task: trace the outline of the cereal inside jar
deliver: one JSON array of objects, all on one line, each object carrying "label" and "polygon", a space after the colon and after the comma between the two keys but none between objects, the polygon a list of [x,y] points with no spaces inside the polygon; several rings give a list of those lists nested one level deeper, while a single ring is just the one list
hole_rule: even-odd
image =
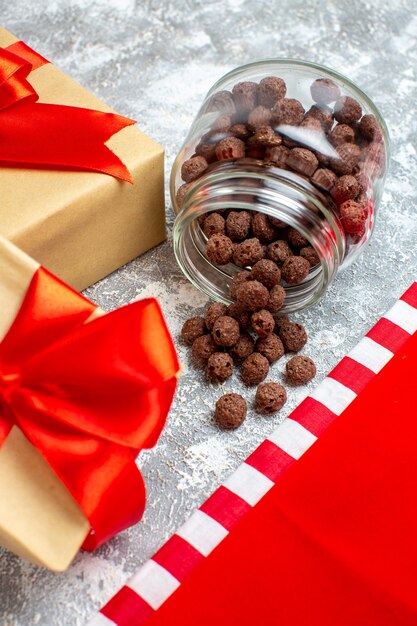
[{"label": "cereal inside jar", "polygon": [[177,216],[174,228],[174,248],[177,259],[186,276],[212,299],[229,304],[233,302],[234,277],[246,270],[250,279],[283,293],[283,304],[272,313],[289,313],[313,304],[323,295],[340,268],[348,266],[358,255],[371,236],[386,174],[389,152],[388,130],[376,107],[360,89],[346,78],[328,69],[307,62],[275,60],[256,63],[235,70],[219,81],[207,95],[173,167],[171,178],[171,195]]}]

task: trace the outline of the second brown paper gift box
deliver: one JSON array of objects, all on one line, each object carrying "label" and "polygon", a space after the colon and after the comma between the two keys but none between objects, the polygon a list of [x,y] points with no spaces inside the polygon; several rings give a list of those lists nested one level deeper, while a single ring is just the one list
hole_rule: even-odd
[{"label": "second brown paper gift box", "polygon": [[[134,185],[100,173],[0,167],[0,233],[74,288],[82,290],[165,239],[163,148],[133,125],[118,132],[106,144],[126,164],[134,180]],[[28,78],[40,97],[39,102],[76,106],[108,112],[112,110],[49,62],[32,72]],[[6,47],[17,41],[16,37],[0,27],[0,47]]]}]

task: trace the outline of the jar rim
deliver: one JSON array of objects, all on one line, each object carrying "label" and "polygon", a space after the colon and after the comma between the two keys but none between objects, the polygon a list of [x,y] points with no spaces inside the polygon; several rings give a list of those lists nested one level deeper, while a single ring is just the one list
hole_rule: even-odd
[{"label": "jar rim", "polygon": [[[338,236],[341,226],[328,210],[321,193],[313,187],[309,189],[306,181],[294,173],[288,178],[289,173],[276,167],[266,168],[255,159],[243,159],[233,162],[223,162],[222,167],[207,172],[200,178],[192,183],[184,198],[184,206],[175,219],[173,234],[174,253],[181,268],[190,281],[212,299],[230,304],[232,301],[224,289],[223,281],[235,274],[238,268],[231,272],[222,266],[215,266],[206,259],[198,240],[198,233],[195,229],[195,220],[199,215],[224,208],[223,203],[229,204],[231,194],[252,194],[257,197],[256,207],[252,200],[233,200],[233,206],[247,210],[260,210],[264,214],[282,219],[300,231],[319,254],[320,266],[309,274],[309,279],[298,285],[287,285],[286,305],[279,313],[291,313],[298,309],[315,304],[323,294],[335,275],[344,255],[344,239]],[[271,182],[266,188],[251,187],[235,190],[231,183],[242,178]],[[315,212],[327,222],[326,230],[320,226],[316,231],[321,233],[320,239],[312,236],[312,225],[317,226]],[[300,210],[307,210],[311,224],[308,228],[301,221]],[[281,187],[292,190],[294,197],[283,196]],[[205,271],[201,272],[196,263],[205,263]],[[276,206],[272,209],[267,200],[272,200]],[[301,219],[306,220],[305,212]],[[223,279],[218,282],[220,275]]]}]

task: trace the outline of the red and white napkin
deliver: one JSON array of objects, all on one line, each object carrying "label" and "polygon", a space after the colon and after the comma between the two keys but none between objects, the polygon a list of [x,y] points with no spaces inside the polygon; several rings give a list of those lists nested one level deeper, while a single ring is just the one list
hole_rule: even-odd
[{"label": "red and white napkin", "polygon": [[254,452],[97,614],[88,626],[250,626],[411,626],[417,624],[417,305],[417,283],[413,284],[330,374]]}]

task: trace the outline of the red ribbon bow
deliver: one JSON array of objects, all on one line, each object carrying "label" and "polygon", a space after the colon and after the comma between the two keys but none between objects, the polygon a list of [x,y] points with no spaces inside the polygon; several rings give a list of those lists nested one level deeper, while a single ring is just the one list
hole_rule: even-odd
[{"label": "red ribbon bow", "polygon": [[83,547],[93,549],[116,533],[137,522],[142,515],[145,501],[143,481],[134,459],[140,450],[154,445],[164,424],[175,390],[179,366],[175,350],[157,301],[150,298],[121,308],[86,324],[96,307],[41,267],[33,277],[21,308],[0,347],[0,446],[13,425],[17,425],[43,456],[70,491],[91,523],[92,530]]},{"label": "red ribbon bow", "polygon": [[48,62],[22,42],[18,42],[6,48],[0,48],[0,165],[8,167],[32,167],[51,169],[82,170],[91,170],[104,173],[129,182],[133,182],[129,171],[124,164],[105,144],[110,137],[125,127],[134,124],[135,121],[116,114],[71,106],[39,103],[37,93],[28,80],[29,73]]}]

